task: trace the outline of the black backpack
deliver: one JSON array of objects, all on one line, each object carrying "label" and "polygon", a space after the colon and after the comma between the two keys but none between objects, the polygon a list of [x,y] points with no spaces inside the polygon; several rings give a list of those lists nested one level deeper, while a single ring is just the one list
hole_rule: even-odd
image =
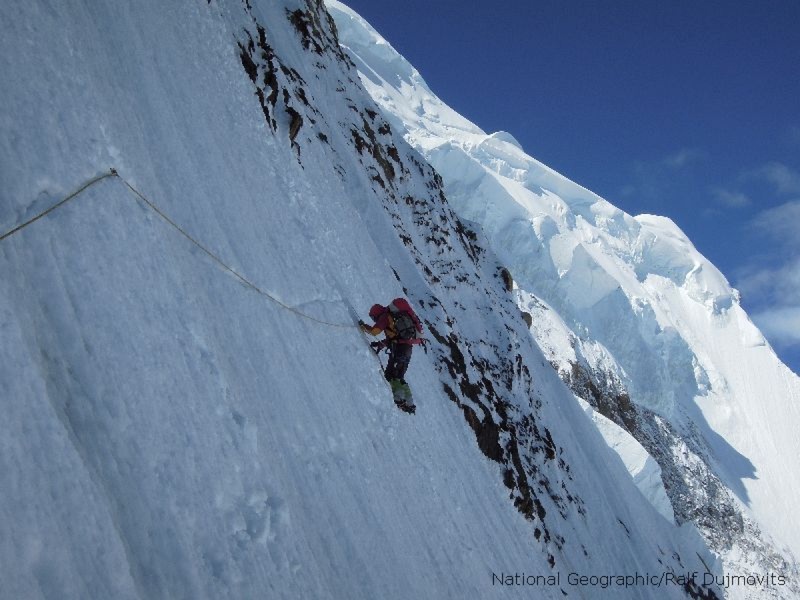
[{"label": "black backpack", "polygon": [[403,307],[403,303],[408,306],[406,302],[398,302],[398,307],[393,300],[388,307],[390,316],[391,316],[398,339],[405,340],[415,339],[417,336],[417,326],[415,321],[411,314]]}]

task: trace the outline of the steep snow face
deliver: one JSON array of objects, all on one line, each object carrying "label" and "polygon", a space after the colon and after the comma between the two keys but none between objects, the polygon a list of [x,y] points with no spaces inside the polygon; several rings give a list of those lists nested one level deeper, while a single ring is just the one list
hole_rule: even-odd
[{"label": "steep snow face", "polygon": [[[441,179],[378,112],[336,40],[335,30],[319,1],[161,2],[144,0],[75,6],[41,1],[2,4],[0,156],[2,232],[32,217],[113,166],[123,179],[110,176],[0,244],[0,489],[0,578],[4,598],[443,598],[530,597],[531,590],[504,577],[522,573],[562,577],[560,584],[535,588],[537,597],[597,597],[598,587],[567,582],[567,575],[622,575],[721,571],[691,527],[676,528],[654,510],[533,342],[482,238],[455,217],[443,193]],[[396,410],[377,361],[348,314],[400,295],[408,296],[423,318],[430,341],[428,352],[415,351],[408,377],[419,408],[414,418]],[[677,598],[702,591],[691,582],[673,579],[658,595]],[[612,597],[652,598],[652,585],[614,586]],[[176,225],[260,290],[253,291],[175,229]],[[479,136],[476,129],[441,106],[441,122]],[[130,183],[163,212],[160,216],[123,183]],[[509,136],[499,135],[491,143],[518,149]]]},{"label": "steep snow face", "polygon": [[[513,274],[520,291],[520,306],[546,320],[546,310],[525,308],[526,302],[558,312],[564,343],[553,344],[542,328],[533,327],[534,336],[565,380],[576,385],[575,373],[579,370],[596,390],[601,379],[609,382],[611,394],[626,401],[606,408],[643,440],[671,474],[664,474],[679,521],[695,520],[710,540],[731,524],[708,514],[718,502],[748,521],[736,526],[738,541],[711,543],[738,566],[749,564],[735,544],[764,536],[759,552],[770,555],[763,564],[774,564],[776,551],[796,570],[793,554],[800,553],[800,519],[794,518],[800,485],[799,456],[800,379],[782,364],[739,305],[738,296],[722,274],[696,250],[676,224],[664,217],[628,214],[527,155],[513,136],[503,131],[488,135],[439,100],[415,70],[357,14],[336,0],[327,0],[342,41],[358,67],[365,86],[387,117],[442,175],[446,195],[461,217],[479,224],[494,251]],[[679,456],[688,439],[695,467],[714,481],[715,493],[688,489],[699,486]],[[591,347],[604,349],[599,355],[586,350]]]}]

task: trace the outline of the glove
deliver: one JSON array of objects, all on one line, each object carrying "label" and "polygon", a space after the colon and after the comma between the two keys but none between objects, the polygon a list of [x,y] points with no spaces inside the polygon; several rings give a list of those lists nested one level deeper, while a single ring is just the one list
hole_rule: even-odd
[{"label": "glove", "polygon": [[376,353],[380,353],[380,352],[384,347],[384,343],[381,341],[377,341],[369,343],[371,347]]}]

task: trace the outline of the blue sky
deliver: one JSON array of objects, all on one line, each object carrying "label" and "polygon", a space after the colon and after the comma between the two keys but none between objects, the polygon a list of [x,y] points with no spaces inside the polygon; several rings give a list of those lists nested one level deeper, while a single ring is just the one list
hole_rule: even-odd
[{"label": "blue sky", "polygon": [[345,0],[418,69],[433,91],[447,103],[486,131],[506,130],[513,134],[530,154],[632,214],[651,213],[671,217],[742,294],[743,304],[784,360],[796,373],[800,373],[800,24],[800,2],[793,0],[748,1],[508,0],[503,2],[450,0]]}]

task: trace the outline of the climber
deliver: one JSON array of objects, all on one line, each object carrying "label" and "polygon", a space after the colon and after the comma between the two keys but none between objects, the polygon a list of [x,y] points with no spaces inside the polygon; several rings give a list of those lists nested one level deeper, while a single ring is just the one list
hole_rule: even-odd
[{"label": "climber", "polygon": [[391,387],[395,402],[401,409],[411,413],[416,412],[410,388],[404,378],[410,362],[413,345],[425,342],[418,335],[423,329],[420,321],[406,299],[396,298],[387,306],[374,304],[368,313],[375,324],[371,326],[359,320],[359,324],[363,331],[374,336],[384,333],[385,339],[370,345],[378,352],[387,347],[389,352],[389,358],[385,376]]}]

